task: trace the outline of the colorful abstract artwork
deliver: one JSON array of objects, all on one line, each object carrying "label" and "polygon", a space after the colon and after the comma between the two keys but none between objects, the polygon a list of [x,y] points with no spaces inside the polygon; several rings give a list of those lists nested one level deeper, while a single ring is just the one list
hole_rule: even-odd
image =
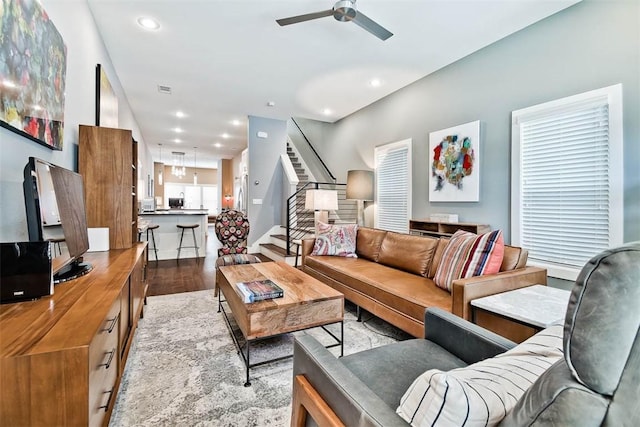
[{"label": "colorful abstract artwork", "polygon": [[39,2],[34,0],[0,0],[0,126],[4,127],[52,149],[62,150],[64,121],[65,82],[67,53],[65,44],[61,36]]},{"label": "colorful abstract artwork", "polygon": [[479,201],[479,158],[480,122],[477,121],[430,133],[429,139],[431,175],[429,190],[429,202],[458,202]]}]

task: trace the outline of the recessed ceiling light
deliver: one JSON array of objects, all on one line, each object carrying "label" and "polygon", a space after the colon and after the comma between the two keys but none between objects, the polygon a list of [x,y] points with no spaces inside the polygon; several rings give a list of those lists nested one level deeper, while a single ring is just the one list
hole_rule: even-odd
[{"label": "recessed ceiling light", "polygon": [[332,114],[332,110],[328,108],[326,108],[323,110],[323,114],[326,115],[330,115]]},{"label": "recessed ceiling light", "polygon": [[179,127],[177,127],[172,130],[176,133],[181,133],[184,131]]},{"label": "recessed ceiling light", "polygon": [[182,140],[178,138],[176,138],[172,141],[178,144],[182,143]]},{"label": "recessed ceiling light", "polygon": [[175,113],[176,117],[180,118],[184,118],[185,117],[185,113],[181,111],[178,111]]},{"label": "recessed ceiling light", "polygon": [[237,126],[239,126],[241,124],[240,120],[235,119],[235,120],[232,121],[232,125]]},{"label": "recessed ceiling light", "polygon": [[223,133],[221,136],[222,138],[227,139],[231,136],[227,133]]},{"label": "recessed ceiling light", "polygon": [[380,79],[376,78],[374,78],[370,80],[369,84],[373,87],[377,87],[381,86],[382,83]]},{"label": "recessed ceiling light", "polygon": [[213,143],[214,147],[219,148],[223,147],[221,146],[223,145],[219,143],[215,143],[214,145]]},{"label": "recessed ceiling light", "polygon": [[160,28],[160,24],[154,19],[149,17],[141,17],[137,19],[137,21],[138,25],[147,30],[149,30],[154,31],[159,29]]}]

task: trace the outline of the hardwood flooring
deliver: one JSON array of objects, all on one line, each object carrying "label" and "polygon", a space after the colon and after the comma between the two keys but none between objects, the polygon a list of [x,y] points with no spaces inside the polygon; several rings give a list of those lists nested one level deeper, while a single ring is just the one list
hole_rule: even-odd
[{"label": "hardwood flooring", "polygon": [[[149,255],[148,270],[148,279],[149,287],[147,296],[162,295],[210,289],[214,289],[215,281],[215,262],[217,258],[217,250],[221,246],[214,233],[212,224],[208,228],[208,235],[206,241],[206,254],[205,258],[199,258],[197,262],[195,258],[177,260],[163,260],[156,262],[151,251]],[[273,261],[260,254],[255,254],[261,257],[263,261]]]}]

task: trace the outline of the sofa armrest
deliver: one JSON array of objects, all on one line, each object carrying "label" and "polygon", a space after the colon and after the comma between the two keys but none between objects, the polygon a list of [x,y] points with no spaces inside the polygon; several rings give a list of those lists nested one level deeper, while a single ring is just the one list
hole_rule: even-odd
[{"label": "sofa armrest", "polygon": [[472,309],[470,303],[473,299],[504,292],[537,284],[547,285],[547,270],[539,267],[526,267],[520,269],[498,273],[493,275],[479,276],[463,279],[459,279],[452,282],[452,313],[466,320],[471,320],[471,315]]},{"label": "sofa armrest", "polygon": [[388,406],[330,352],[310,335],[299,335],[295,337],[294,345],[293,378],[299,375],[303,375],[315,390],[343,423],[347,426],[374,426],[378,427],[387,426],[409,426],[404,420],[396,414],[395,409]]},{"label": "sofa armrest", "polygon": [[435,343],[467,363],[471,364],[500,354],[514,347],[515,343],[501,336],[437,307],[430,307],[425,312],[425,339]]},{"label": "sofa armrest", "polygon": [[301,248],[301,264],[304,269],[306,256],[311,254],[313,250],[315,242],[315,238],[307,238],[309,239],[304,239],[300,242],[302,243]]}]

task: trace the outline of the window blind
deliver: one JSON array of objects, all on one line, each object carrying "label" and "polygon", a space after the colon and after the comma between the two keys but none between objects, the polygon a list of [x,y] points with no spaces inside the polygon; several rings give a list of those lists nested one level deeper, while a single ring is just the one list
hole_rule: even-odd
[{"label": "window blind", "polygon": [[519,143],[519,169],[512,172],[519,175],[518,197],[511,201],[519,203],[515,210],[520,214],[514,220],[518,222],[514,236],[516,243],[528,249],[531,262],[551,265],[572,273],[568,275],[548,273],[553,276],[573,280],[588,260],[596,254],[622,242],[616,221],[622,222],[622,211],[614,201],[617,192],[622,192],[614,184],[619,180],[613,176],[619,172],[615,152],[617,144],[612,142],[610,127],[610,106],[608,97],[600,95],[587,100],[535,111],[530,114],[514,114]]},{"label": "window blind", "polygon": [[411,164],[410,155],[411,139],[379,147],[375,149],[376,169],[376,213],[375,224],[376,228],[392,231],[408,233],[410,209],[411,185]]}]

